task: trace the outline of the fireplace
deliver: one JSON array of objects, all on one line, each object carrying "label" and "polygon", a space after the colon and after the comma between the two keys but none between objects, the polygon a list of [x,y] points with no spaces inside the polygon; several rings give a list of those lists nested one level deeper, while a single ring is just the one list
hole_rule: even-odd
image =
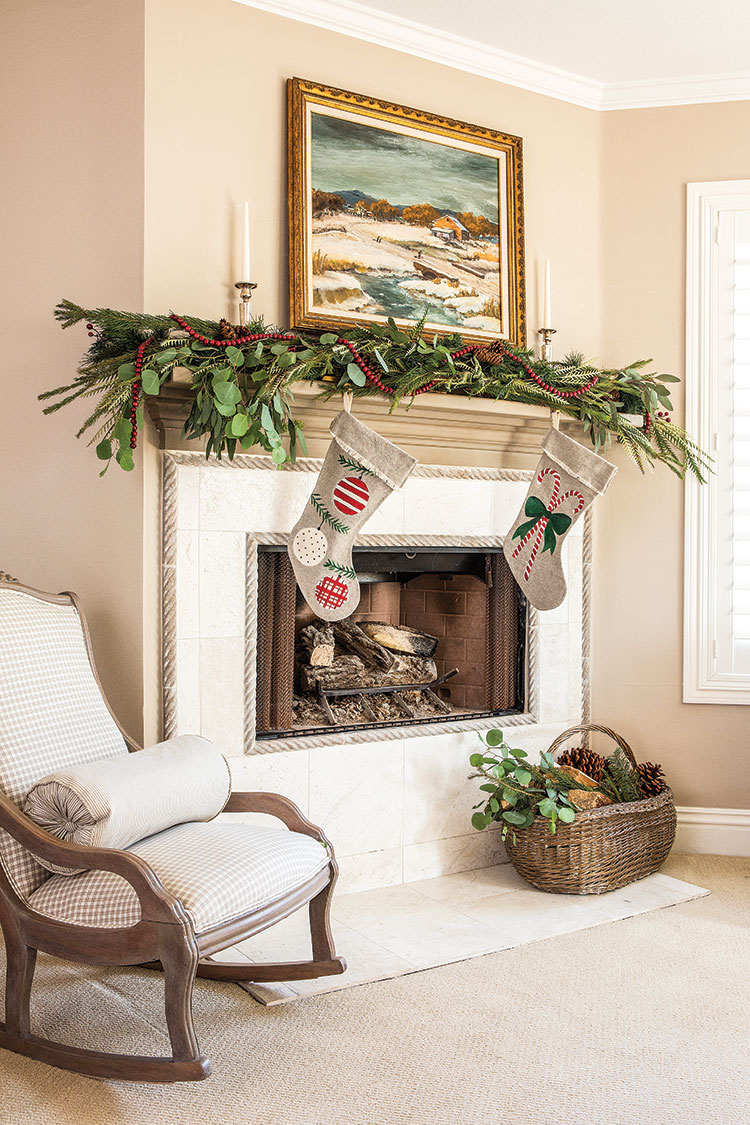
[{"label": "fireplace", "polygon": [[264,740],[328,733],[521,714],[525,708],[527,604],[511,575],[500,548],[453,546],[360,547],[354,549],[354,562],[361,584],[361,602],[351,618],[332,626],[316,618],[299,593],[284,546],[259,544],[256,688],[256,738]]}]

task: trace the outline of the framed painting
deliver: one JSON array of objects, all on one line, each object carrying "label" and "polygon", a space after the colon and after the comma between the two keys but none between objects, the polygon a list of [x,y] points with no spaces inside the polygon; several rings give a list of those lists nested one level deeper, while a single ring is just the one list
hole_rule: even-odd
[{"label": "framed painting", "polygon": [[526,346],[522,154],[522,141],[518,137],[295,78],[288,81],[288,138],[291,320],[294,326],[343,331],[352,325],[381,322],[391,317],[401,326],[414,325],[426,314],[425,332],[459,332],[470,342],[501,338]]}]

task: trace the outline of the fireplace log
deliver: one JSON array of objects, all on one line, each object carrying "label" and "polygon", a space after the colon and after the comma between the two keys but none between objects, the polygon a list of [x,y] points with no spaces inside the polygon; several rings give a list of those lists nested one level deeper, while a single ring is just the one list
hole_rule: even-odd
[{"label": "fireplace log", "polygon": [[395,625],[383,622],[365,621],[359,623],[360,629],[371,639],[390,651],[426,657],[432,657],[438,645],[438,638],[422,631],[408,627]]},{"label": "fireplace log", "polygon": [[364,663],[358,656],[351,654],[340,655],[330,666],[319,666],[301,665],[300,670],[300,683],[303,690],[315,694],[320,686],[327,688],[350,687],[365,686],[372,682],[372,674],[370,670],[366,669]]},{"label": "fireplace log", "polygon": [[395,656],[379,643],[367,636],[358,623],[345,620],[333,624],[333,630],[335,639],[343,648],[355,653],[363,659],[370,667],[378,667],[388,670],[392,668],[396,660]]},{"label": "fireplace log", "polygon": [[307,663],[313,667],[329,666],[333,664],[335,643],[333,629],[330,623],[320,623],[308,625],[300,631],[300,639],[307,654]]}]

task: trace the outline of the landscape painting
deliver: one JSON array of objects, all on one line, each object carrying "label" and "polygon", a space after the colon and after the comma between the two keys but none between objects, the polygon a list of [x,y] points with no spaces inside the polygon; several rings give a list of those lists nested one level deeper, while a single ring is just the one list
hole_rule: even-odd
[{"label": "landscape painting", "polygon": [[426,317],[425,331],[458,331],[467,339],[505,338],[524,343],[520,141],[513,137],[294,80],[290,92],[290,147],[290,206],[292,302],[295,325],[327,328],[395,319],[399,324],[413,324]]}]

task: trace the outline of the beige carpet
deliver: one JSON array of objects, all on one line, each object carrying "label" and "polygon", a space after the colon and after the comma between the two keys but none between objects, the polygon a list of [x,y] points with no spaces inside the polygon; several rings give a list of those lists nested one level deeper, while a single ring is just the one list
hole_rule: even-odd
[{"label": "beige carpet", "polygon": [[[0,1051],[0,1121],[5,1125],[167,1125],[505,1125],[740,1125],[750,1121],[749,1019],[750,973],[750,860],[675,856],[663,867],[666,874],[711,888],[708,897],[589,930],[435,969],[274,1008],[263,1008],[235,986],[198,982],[194,1010],[202,1048],[213,1058],[215,1075],[205,1083],[174,1087],[120,1086],[82,1078]],[[91,1045],[162,1053],[160,981],[147,971],[101,970],[84,986],[82,971],[43,958],[37,973],[35,1019],[38,1030]]]}]

